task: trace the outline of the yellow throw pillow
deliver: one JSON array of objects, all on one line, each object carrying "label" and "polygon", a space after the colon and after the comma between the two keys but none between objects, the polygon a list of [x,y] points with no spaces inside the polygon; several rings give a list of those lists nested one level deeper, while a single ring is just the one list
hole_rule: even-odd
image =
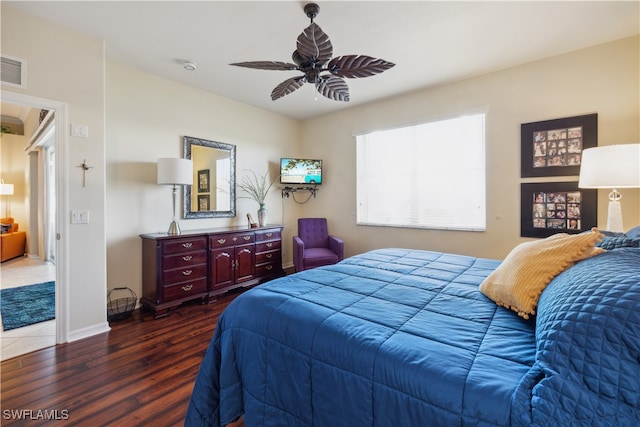
[{"label": "yellow throw pillow", "polygon": [[590,231],[574,235],[563,233],[556,234],[541,240],[523,243],[515,247],[507,256],[497,269],[492,272],[479,286],[481,292],[501,306],[514,310],[525,319],[534,314],[540,296],[543,290],[554,277],[578,261],[603,252],[602,248],[596,248],[595,244],[604,237],[596,227]]}]

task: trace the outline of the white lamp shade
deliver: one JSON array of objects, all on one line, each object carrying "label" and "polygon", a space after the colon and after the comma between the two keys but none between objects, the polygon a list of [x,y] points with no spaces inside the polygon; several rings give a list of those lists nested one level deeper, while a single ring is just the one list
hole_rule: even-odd
[{"label": "white lamp shade", "polygon": [[14,185],[12,184],[7,184],[4,183],[0,184],[0,195],[13,195],[14,193]]},{"label": "white lamp shade", "polygon": [[157,173],[157,184],[193,185],[193,160],[177,158],[158,158]]},{"label": "white lamp shade", "polygon": [[583,150],[580,172],[579,183],[579,188],[633,188],[640,187],[640,144],[623,144],[621,145],[601,146]]}]

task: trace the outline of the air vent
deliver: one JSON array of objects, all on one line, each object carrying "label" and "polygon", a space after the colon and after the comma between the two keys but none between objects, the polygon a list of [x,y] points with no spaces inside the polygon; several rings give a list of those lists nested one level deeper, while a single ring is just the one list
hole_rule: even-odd
[{"label": "air vent", "polygon": [[26,88],[26,63],[23,59],[5,56],[1,56],[1,66],[0,75],[2,83],[21,88]]}]

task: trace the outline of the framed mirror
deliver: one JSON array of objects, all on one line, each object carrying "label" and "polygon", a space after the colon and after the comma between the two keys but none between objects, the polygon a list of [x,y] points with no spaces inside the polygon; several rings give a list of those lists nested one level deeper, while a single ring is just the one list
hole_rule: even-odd
[{"label": "framed mirror", "polygon": [[192,186],[185,186],[183,205],[184,219],[226,217],[232,217],[236,216],[235,199],[235,179],[236,145],[228,144],[186,136],[184,138],[183,155],[185,159],[192,159],[194,173]]}]

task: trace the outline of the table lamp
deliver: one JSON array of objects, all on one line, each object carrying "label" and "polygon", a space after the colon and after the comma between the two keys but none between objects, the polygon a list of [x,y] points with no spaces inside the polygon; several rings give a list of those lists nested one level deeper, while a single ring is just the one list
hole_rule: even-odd
[{"label": "table lamp", "polygon": [[[8,196],[14,194],[14,185],[12,184],[6,184],[5,185],[4,180],[0,180],[0,195]],[[9,217],[8,204],[8,197],[5,197],[5,217]]]},{"label": "table lamp", "polygon": [[583,188],[610,188],[607,224],[607,231],[618,232],[623,232],[621,205],[621,195],[616,189],[623,188],[640,188],[640,144],[623,144],[590,148],[583,150],[578,187]]},{"label": "table lamp", "polygon": [[182,185],[192,185],[193,181],[193,165],[192,160],[177,158],[158,158],[157,177],[157,184],[167,184],[173,186],[173,219],[168,230],[168,235],[177,235],[182,234],[176,219],[177,186]]}]

